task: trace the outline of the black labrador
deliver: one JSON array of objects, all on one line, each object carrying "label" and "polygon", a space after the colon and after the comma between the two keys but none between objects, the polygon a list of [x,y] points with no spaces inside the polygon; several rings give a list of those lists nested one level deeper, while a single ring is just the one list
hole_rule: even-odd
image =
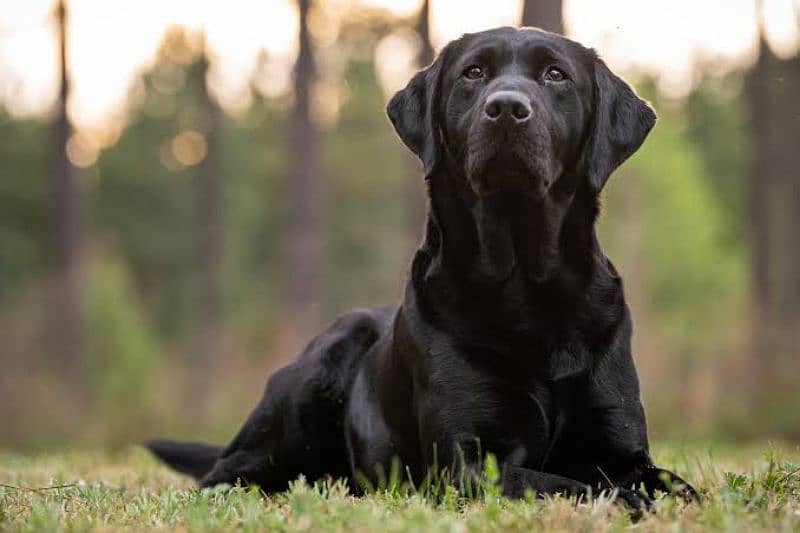
[{"label": "black labrador", "polygon": [[401,140],[423,161],[430,203],[424,240],[415,255],[401,306],[356,310],[340,318],[306,347],[296,360],[270,377],[263,398],[227,448],[165,441],[149,442],[150,449],[173,468],[196,477],[202,486],[240,482],[259,485],[266,492],[280,491],[301,474],[310,480],[328,476],[377,481],[396,457],[416,483],[436,464],[479,476],[482,453],[492,452],[500,465],[502,493],[515,498],[527,493],[583,495],[614,488],[623,502],[637,508],[648,505],[656,490],[696,497],[694,489],[673,473],[656,467],[649,456],[645,417],[630,347],[631,321],[619,275],[601,249],[595,231],[600,192],[612,172],[640,146],[657,119],[653,111],[589,49],[564,37],[535,29],[502,28],[467,35],[447,45],[431,65],[414,76],[388,103],[388,115]]}]

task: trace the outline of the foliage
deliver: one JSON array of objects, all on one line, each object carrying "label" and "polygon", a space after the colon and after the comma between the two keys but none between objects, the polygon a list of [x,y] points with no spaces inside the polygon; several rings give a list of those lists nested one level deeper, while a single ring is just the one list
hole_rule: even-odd
[{"label": "foliage", "polygon": [[49,262],[50,235],[48,229],[47,177],[48,171],[47,143],[51,132],[45,123],[35,120],[15,120],[0,110],[0,161],[0,251],[0,302],[7,301],[14,296],[22,283],[34,276],[42,274]]},{"label": "foliage", "polygon": [[126,427],[130,428],[135,412],[120,420],[117,415],[134,405],[141,407],[153,401],[152,379],[159,352],[157,340],[140,305],[125,265],[115,256],[105,253],[92,262],[87,311],[88,328],[91,332],[89,350],[93,400],[110,416],[108,424],[116,428],[114,433],[124,434]]},{"label": "foliage", "polygon": [[686,127],[684,131],[686,138],[702,155],[708,184],[721,209],[723,217],[721,229],[726,242],[732,249],[744,245],[746,226],[746,187],[751,158],[748,140],[748,122],[745,117],[746,103],[743,99],[741,74],[733,74],[721,79],[708,78],[698,85],[686,99],[684,111]]},{"label": "foliage", "polygon": [[[731,319],[731,310],[740,309],[746,285],[743,250],[729,246],[727,218],[702,154],[687,133],[685,109],[664,105],[658,124],[644,146],[613,178],[606,192],[606,216],[601,223],[601,235],[608,241],[611,258],[617,254],[638,263],[635,267],[646,274],[643,282],[647,297],[647,310],[655,316],[664,333],[676,344],[676,352],[686,357],[696,357],[716,339],[715,335],[694,336],[696,330],[712,331]],[[635,244],[625,237],[633,231],[638,233]],[[636,257],[624,248],[635,245]]]},{"label": "foliage", "polygon": [[329,224],[323,239],[329,244],[328,279],[339,281],[329,285],[330,309],[339,312],[353,306],[382,305],[399,299],[406,270],[410,260],[408,211],[412,211],[410,187],[424,188],[421,171],[400,146],[384,114],[384,98],[370,64],[365,62],[353,62],[345,77],[350,94],[341,112],[340,122],[325,134],[329,201]]}]

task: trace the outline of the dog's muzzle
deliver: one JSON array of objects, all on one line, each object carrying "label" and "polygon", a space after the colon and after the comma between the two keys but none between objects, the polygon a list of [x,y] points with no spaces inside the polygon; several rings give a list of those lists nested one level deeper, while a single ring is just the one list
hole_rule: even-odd
[{"label": "dog's muzzle", "polygon": [[470,133],[467,162],[467,173],[473,190],[480,195],[491,194],[504,190],[518,190],[530,196],[540,198],[545,194],[552,180],[546,162],[550,156],[548,138],[545,131],[541,131],[543,125],[535,123],[534,110],[530,97],[521,91],[504,89],[490,93],[479,110]]}]

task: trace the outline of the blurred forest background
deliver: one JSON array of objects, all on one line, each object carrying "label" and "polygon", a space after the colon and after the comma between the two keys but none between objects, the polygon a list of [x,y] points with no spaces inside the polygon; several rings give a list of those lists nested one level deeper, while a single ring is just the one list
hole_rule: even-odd
[{"label": "blurred forest background", "polygon": [[[288,361],[317,330],[347,308],[399,301],[411,254],[419,241],[425,206],[419,166],[396,138],[382,111],[389,96],[444,43],[433,38],[431,28],[448,23],[451,34],[497,25],[487,18],[462,28],[437,11],[437,0],[415,1],[399,10],[387,2],[288,0],[250,12],[259,2],[231,3],[233,21],[263,17],[265,32],[290,32],[286,49],[260,51],[235,90],[219,88],[224,69],[201,22],[172,26],[160,36],[158,50],[136,70],[121,102],[103,122],[88,123],[72,92],[83,75],[79,43],[88,37],[70,24],[73,9],[91,17],[86,1],[44,1],[39,15],[14,22],[8,14],[30,2],[3,0],[0,18],[0,447],[33,448],[83,444],[123,444],[157,434],[226,440],[259,398],[268,373]],[[797,48],[800,2],[786,1],[777,26],[793,28],[793,38],[777,46],[769,39],[768,2],[751,1],[751,43],[733,58],[696,53],[682,78],[619,59],[636,53],[636,47],[614,49],[614,35],[601,35],[589,44],[618,58],[610,63],[652,101],[661,119],[643,149],[618,171],[605,192],[601,240],[624,277],[636,327],[635,351],[654,437],[800,440],[800,62]],[[580,38],[593,21],[578,1],[525,0],[506,23],[532,25]],[[36,31],[51,36],[53,62],[33,65],[33,72],[53,70],[46,106],[24,107],[28,92],[13,67],[39,59],[3,46]],[[97,21],[108,76],[127,61],[117,50],[131,21]],[[681,16],[697,17],[707,2],[717,17],[701,24],[725,26],[727,3],[698,0]],[[667,22],[657,10],[681,9],[662,2],[637,2],[654,10],[645,22],[659,39]],[[681,25],[675,25],[663,48],[683,47]],[[623,15],[637,0],[615,0],[605,10]],[[467,19],[479,2],[463,2],[454,9]]]}]

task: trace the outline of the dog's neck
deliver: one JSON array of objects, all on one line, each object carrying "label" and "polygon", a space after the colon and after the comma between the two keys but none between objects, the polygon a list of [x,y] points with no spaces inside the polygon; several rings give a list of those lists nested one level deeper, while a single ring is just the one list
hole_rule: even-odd
[{"label": "dog's neck", "polygon": [[561,176],[544,198],[535,199],[516,191],[499,192],[490,196],[478,196],[469,187],[464,177],[444,168],[428,177],[429,210],[425,236],[420,252],[434,256],[431,268],[436,269],[445,265],[465,283],[485,286],[502,285],[515,276],[524,278],[526,284],[545,284],[572,270],[584,270],[599,247],[595,235],[595,221],[599,210],[597,196],[581,186],[587,181],[575,176]]},{"label": "dog's neck", "polygon": [[[585,295],[586,287],[594,281],[598,263],[604,259],[595,235],[594,226],[598,211],[597,196],[581,186],[587,181],[576,177],[562,176],[545,198],[536,201],[521,194],[500,193],[487,197],[476,197],[462,177],[440,170],[429,176],[429,209],[424,240],[414,259],[410,284],[417,304],[432,309],[450,308],[449,318],[462,316],[464,325],[480,321],[480,316],[494,316],[525,329],[552,310],[542,309],[557,299],[559,308],[568,314]],[[609,275],[604,266],[601,275]]]}]

